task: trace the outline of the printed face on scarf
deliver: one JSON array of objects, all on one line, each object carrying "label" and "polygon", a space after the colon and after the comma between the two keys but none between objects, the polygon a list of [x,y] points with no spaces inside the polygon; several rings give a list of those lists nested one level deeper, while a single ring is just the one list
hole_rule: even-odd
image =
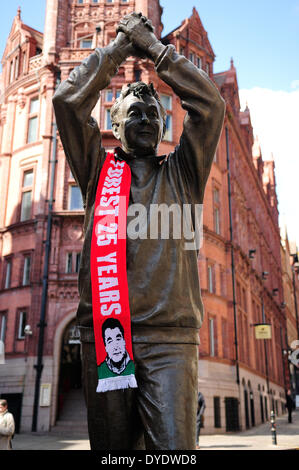
[{"label": "printed face on scarf", "polygon": [[105,331],[105,336],[104,341],[107,354],[113,363],[118,364],[122,362],[125,356],[126,348],[126,344],[123,336],[119,328],[118,327],[114,328],[107,328]]},{"label": "printed face on scarf", "polygon": [[123,149],[126,153],[143,156],[156,154],[158,146],[161,141],[163,133],[163,121],[157,100],[153,97],[147,95],[141,98],[137,97],[130,93],[122,102],[117,113],[117,125],[114,126],[114,135],[121,141]]}]

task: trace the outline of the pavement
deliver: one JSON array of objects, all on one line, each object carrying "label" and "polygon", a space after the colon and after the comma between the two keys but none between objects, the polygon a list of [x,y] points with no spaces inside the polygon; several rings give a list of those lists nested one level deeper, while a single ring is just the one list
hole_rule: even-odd
[{"label": "pavement", "polygon": [[[272,450],[299,450],[299,409],[293,413],[293,423],[288,423],[287,414],[276,418],[277,442],[277,446],[272,443],[271,425],[269,422],[262,424],[243,432],[208,435],[202,434],[199,441],[200,447],[200,451],[230,450]],[[80,435],[80,430],[68,433],[64,432],[59,433],[55,430],[47,433],[24,433],[16,434],[13,440],[13,450],[69,450],[73,451],[80,450],[90,450],[89,441],[84,431]]]},{"label": "pavement", "polygon": [[271,423],[269,422],[258,425],[246,431],[235,433],[229,433],[213,435],[201,435],[199,441],[200,451],[209,450],[239,450],[250,450],[254,451],[269,450],[273,451],[278,450],[299,450],[299,410],[297,410],[292,413],[292,423],[288,423],[288,415],[286,414],[276,418],[276,446],[272,441]]},{"label": "pavement", "polygon": [[77,451],[75,450],[83,451],[90,450],[90,446],[88,436],[85,432],[80,433],[78,430],[74,431],[70,430],[71,431],[57,432],[54,427],[54,430],[46,433],[33,432],[16,434],[12,442],[13,450],[61,450],[68,451],[66,450]]}]

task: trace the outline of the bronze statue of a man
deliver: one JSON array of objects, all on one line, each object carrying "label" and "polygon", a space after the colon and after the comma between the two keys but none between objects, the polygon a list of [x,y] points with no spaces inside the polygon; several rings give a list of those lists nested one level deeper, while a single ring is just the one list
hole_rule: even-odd
[{"label": "bronze statue of a man", "polygon": [[81,333],[84,386],[88,412],[89,436],[92,450],[149,449],[196,449],[196,429],[199,329],[204,317],[198,277],[197,250],[184,250],[185,239],[154,237],[127,238],[127,274],[134,358],[138,388],[96,393],[97,379],[93,325],[90,256],[96,190],[106,153],[101,144],[101,136],[97,123],[90,115],[102,91],[107,87],[121,64],[128,56],[145,57],[154,62],[157,74],[178,96],[186,113],[180,142],[170,155],[157,156],[157,150],[165,129],[165,112],[153,87],[139,82],[125,88],[111,110],[111,116],[114,135],[121,143],[122,148],[115,149],[116,160],[127,162],[131,171],[130,204],[141,204],[148,209],[153,204],[176,204],[180,206],[202,204],[206,183],[223,124],[225,105],[216,87],[205,72],[199,69],[183,56],[177,53],[172,45],[163,45],[155,36],[151,22],[141,14],[132,13],[121,20],[115,40],[102,49],[97,48],[81,65],[73,70],[67,80],[60,85],[53,99],[58,128],[68,162],[82,193],[85,209],[84,240],[79,277],[80,300],[76,317]]}]

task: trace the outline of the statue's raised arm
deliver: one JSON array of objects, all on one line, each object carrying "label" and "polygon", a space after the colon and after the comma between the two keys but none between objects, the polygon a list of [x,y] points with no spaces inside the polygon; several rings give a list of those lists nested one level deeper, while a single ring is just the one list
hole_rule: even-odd
[{"label": "statue's raised arm", "polygon": [[58,88],[54,96],[53,101],[58,129],[67,159],[73,174],[79,185],[84,199],[86,195],[88,184],[95,174],[98,166],[104,159],[104,151],[101,146],[101,136],[97,122],[90,115],[100,96],[100,91],[108,86],[113,76],[117,74],[118,68],[128,57],[137,53],[124,33],[119,32],[114,40],[107,46],[101,49],[98,48],[77,67],[71,72],[69,76]]},{"label": "statue's raised arm", "polygon": [[216,86],[205,72],[197,67],[187,59],[175,51],[174,46],[164,46],[155,35],[151,22],[141,14],[132,13],[128,15],[120,22],[119,29],[126,34],[136,49],[141,50],[155,63],[156,70],[160,78],[168,84],[179,97],[183,108],[187,111],[184,122],[184,130],[176,153],[177,163],[186,174],[195,202],[202,202],[204,190],[218,142],[223,123],[225,108],[225,103]]}]

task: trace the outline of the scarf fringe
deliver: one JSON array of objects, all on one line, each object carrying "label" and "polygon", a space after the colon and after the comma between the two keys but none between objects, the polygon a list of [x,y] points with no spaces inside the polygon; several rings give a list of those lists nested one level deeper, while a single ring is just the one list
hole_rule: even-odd
[{"label": "scarf fringe", "polygon": [[132,375],[123,376],[111,377],[103,379],[99,379],[97,388],[96,392],[98,393],[116,390],[131,388],[137,388],[137,384],[136,380],[135,375],[131,374]]}]

